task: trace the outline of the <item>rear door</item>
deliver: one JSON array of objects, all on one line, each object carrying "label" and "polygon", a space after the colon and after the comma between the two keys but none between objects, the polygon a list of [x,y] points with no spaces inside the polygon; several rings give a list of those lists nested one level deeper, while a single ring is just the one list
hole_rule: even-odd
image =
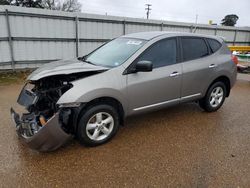
[{"label": "rear door", "polygon": [[129,74],[127,76],[127,86],[129,105],[129,109],[130,113],[143,110],[148,110],[161,107],[172,104],[178,103],[180,98],[180,94],[181,78],[182,70],[181,63],[177,63],[177,38],[171,38],[169,39],[164,39],[153,44],[147,49],[136,59],[134,63],[145,60],[153,62],[153,68],[152,72],[140,72]]},{"label": "rear door", "polygon": [[210,50],[205,39],[200,37],[181,37],[182,56],[183,76],[181,95],[182,101],[186,101],[198,98],[206,92],[206,88],[210,82],[216,67],[217,66],[215,62],[211,62],[210,55]]}]

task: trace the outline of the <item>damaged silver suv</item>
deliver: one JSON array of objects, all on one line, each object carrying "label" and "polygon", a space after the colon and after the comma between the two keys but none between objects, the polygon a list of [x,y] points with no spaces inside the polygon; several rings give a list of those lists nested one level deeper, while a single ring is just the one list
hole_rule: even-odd
[{"label": "damaged silver suv", "polygon": [[124,118],[136,114],[159,109],[185,102],[198,101],[200,106],[206,111],[211,112],[218,110],[229,95],[230,91],[236,80],[236,66],[232,59],[231,54],[223,39],[217,37],[185,33],[163,32],[144,32],[122,36],[107,43],[85,56],[71,60],[52,62],[36,70],[27,78],[27,82],[22,90],[17,102],[28,110],[20,116],[11,108],[11,114],[19,135],[31,148],[41,151],[49,151],[57,149],[75,135],[80,143],[89,146],[96,146],[104,143],[111,139],[118,131],[119,125],[123,124]]}]

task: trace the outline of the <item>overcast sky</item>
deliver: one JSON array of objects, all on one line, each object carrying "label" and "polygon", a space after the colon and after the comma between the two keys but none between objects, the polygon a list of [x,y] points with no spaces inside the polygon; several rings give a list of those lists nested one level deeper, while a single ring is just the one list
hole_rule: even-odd
[{"label": "overcast sky", "polygon": [[146,14],[145,5],[147,3],[152,4],[152,9],[150,15],[150,19],[156,19],[172,21],[190,22],[195,23],[196,13],[198,16],[198,23],[203,23],[207,24],[209,20],[213,20],[213,23],[220,23],[222,18],[228,14],[235,14],[239,16],[239,19],[236,26],[250,26],[250,0],[79,0],[82,4],[82,12],[88,13],[103,14],[107,13],[109,15],[121,16],[142,18],[146,18]]}]

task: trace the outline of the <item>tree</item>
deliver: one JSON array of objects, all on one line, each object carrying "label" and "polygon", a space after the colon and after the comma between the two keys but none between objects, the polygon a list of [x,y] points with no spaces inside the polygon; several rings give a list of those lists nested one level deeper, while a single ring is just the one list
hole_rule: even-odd
[{"label": "tree", "polygon": [[63,0],[65,1],[57,0],[43,0],[43,4],[46,9],[57,10],[65,11],[70,12],[80,12],[81,10],[81,4],[77,1],[79,0]]},{"label": "tree", "polygon": [[59,9],[63,11],[74,12],[80,12],[81,10],[81,4],[77,1],[79,0],[65,0],[62,4],[61,8]]},{"label": "tree", "polygon": [[43,0],[17,0],[15,1],[19,3],[19,6],[26,7],[41,8],[43,8],[42,1]]},{"label": "tree", "polygon": [[0,5],[10,5],[10,1],[6,0],[0,0]]},{"label": "tree", "polygon": [[58,10],[70,12],[80,12],[81,10],[81,3],[76,0],[0,0],[0,5],[9,5],[26,7],[41,8],[43,8],[53,10]]},{"label": "tree", "polygon": [[43,7],[44,5],[45,9],[56,10],[60,10],[57,8],[59,3],[61,2],[57,0],[43,0]]},{"label": "tree", "polygon": [[17,6],[28,7],[39,8],[43,8],[42,4],[42,0],[0,0],[0,5],[10,5]]},{"label": "tree", "polygon": [[222,23],[221,24],[225,26],[235,26],[235,25],[237,22],[239,18],[238,16],[234,14],[229,14],[231,15],[227,15],[223,18],[225,19],[222,19]]}]

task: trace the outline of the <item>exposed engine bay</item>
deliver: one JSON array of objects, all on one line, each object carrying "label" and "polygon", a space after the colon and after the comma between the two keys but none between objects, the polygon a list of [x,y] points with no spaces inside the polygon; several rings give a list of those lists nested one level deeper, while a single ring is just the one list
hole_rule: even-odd
[{"label": "exposed engine bay", "polygon": [[58,76],[54,76],[52,77],[46,78],[33,82],[27,83],[21,93],[19,97],[17,102],[21,105],[25,106],[28,112],[29,113],[24,113],[22,117],[22,121],[25,122],[23,129],[23,133],[21,133],[27,137],[32,136],[38,132],[41,127],[45,125],[48,120],[60,109],[56,104],[58,100],[66,91],[73,86],[68,82],[70,81],[67,77],[65,78]]},{"label": "exposed engine bay", "polygon": [[11,112],[12,118],[16,125],[19,136],[25,139],[25,142],[29,144],[31,148],[42,151],[48,151],[57,149],[59,147],[75,133],[72,125],[71,127],[70,119],[74,118],[73,117],[73,111],[71,108],[59,106],[57,102],[61,96],[73,86],[71,83],[72,81],[96,74],[101,71],[90,71],[92,72],[76,73],[69,75],[58,75],[47,77],[34,81],[29,81],[24,87],[21,92],[17,101],[18,103],[26,108],[27,112],[23,113],[21,117],[11,108]]}]

